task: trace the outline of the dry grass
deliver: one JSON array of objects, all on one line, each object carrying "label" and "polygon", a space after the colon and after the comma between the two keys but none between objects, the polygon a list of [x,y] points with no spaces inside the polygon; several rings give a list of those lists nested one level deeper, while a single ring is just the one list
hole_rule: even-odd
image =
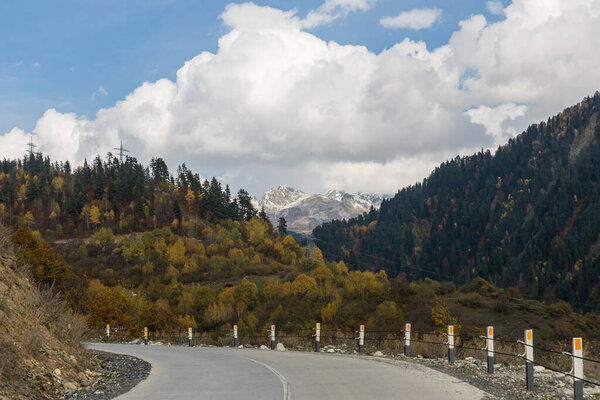
[{"label": "dry grass", "polygon": [[[0,225],[0,397],[4,396],[11,399],[41,399],[60,398],[64,392],[63,381],[77,381],[77,373],[81,371],[85,364],[84,350],[80,343],[86,324],[81,318],[66,310],[65,302],[53,289],[34,284],[29,272],[29,266],[17,262],[10,240],[10,231]],[[52,377],[52,371],[58,368],[62,371],[61,378]]]}]

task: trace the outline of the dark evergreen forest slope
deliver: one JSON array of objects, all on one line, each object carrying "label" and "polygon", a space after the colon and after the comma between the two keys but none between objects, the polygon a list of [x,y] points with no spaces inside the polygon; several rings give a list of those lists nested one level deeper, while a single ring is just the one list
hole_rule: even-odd
[{"label": "dark evergreen forest slope", "polygon": [[546,120],[532,126],[492,154],[488,151],[461,158],[457,157],[439,166],[422,182],[399,191],[394,198],[383,202],[380,209],[347,221],[333,221],[316,228],[313,233],[324,255],[332,259],[340,259],[366,269],[383,268],[393,274],[404,272],[415,278],[426,277],[464,282],[478,275],[502,287],[516,286],[533,296],[548,300],[563,299],[582,309],[600,309],[600,93]]}]

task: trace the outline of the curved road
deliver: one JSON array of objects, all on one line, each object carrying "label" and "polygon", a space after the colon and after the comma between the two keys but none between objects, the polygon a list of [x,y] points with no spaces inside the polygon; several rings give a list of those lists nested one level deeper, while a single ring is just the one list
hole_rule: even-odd
[{"label": "curved road", "polygon": [[407,362],[396,362],[392,364],[378,361],[368,357],[355,357],[332,354],[288,351],[283,352],[251,349],[163,346],[123,345],[113,344],[95,344],[88,346],[94,349],[131,355],[144,359],[152,364],[151,376],[117,400],[190,400],[194,399],[249,400],[377,399],[434,400],[459,399],[463,400],[483,398],[487,394],[454,378],[428,368]]}]

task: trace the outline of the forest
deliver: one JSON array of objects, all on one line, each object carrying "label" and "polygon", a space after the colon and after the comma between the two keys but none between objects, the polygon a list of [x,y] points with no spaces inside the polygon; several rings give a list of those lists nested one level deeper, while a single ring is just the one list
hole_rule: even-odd
[{"label": "forest", "polygon": [[580,310],[600,310],[600,127],[599,123],[600,93],[544,121],[534,125],[494,152],[482,151],[471,156],[457,157],[442,164],[420,183],[402,189],[391,199],[384,201],[379,210],[373,210],[353,219],[326,223],[312,231],[316,241],[326,257],[366,269],[381,268],[391,275],[405,273],[411,279],[431,278],[464,283],[476,277],[481,277],[504,289],[513,285],[528,296],[551,302],[561,298]]},{"label": "forest", "polygon": [[240,189],[236,196],[232,196],[228,186],[223,187],[216,178],[202,180],[198,174],[191,171],[184,164],[178,167],[174,176],[170,173],[166,164],[161,158],[153,158],[147,168],[132,157],[127,157],[123,161],[109,153],[104,161],[98,155],[89,166],[87,159],[83,165],[73,170],[69,162],[53,162],[39,153],[31,152],[19,160],[0,160],[0,222],[8,226],[19,226],[37,230],[45,237],[54,239],[88,235],[101,227],[108,227],[119,233],[148,230],[164,226],[170,226],[181,233],[194,231],[197,227],[193,224],[200,219],[212,221],[225,219],[248,220],[257,215],[266,218],[264,212],[258,213],[251,203],[251,198],[247,191]]}]

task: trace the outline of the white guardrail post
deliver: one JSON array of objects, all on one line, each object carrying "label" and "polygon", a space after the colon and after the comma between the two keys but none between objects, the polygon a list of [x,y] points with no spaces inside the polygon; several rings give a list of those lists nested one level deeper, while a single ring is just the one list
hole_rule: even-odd
[{"label": "white guardrail post", "polygon": [[188,330],[188,343],[189,347],[191,347],[193,346],[193,342],[192,337],[193,339],[192,332],[192,327],[189,327]]},{"label": "white guardrail post", "polygon": [[271,325],[270,336],[270,346],[271,350],[275,350],[275,325]]},{"label": "white guardrail post", "polygon": [[454,363],[455,359],[454,337],[454,327],[453,325],[449,325],[447,329],[448,343],[448,362],[450,363]]},{"label": "white guardrail post", "polygon": [[534,389],[534,364],[533,341],[533,329],[529,329],[525,331],[525,349],[526,371],[526,388],[529,392]]},{"label": "white guardrail post", "polygon": [[578,337],[579,338],[573,338],[573,345],[572,356],[573,368],[574,390],[574,400],[584,400],[583,381],[584,377],[583,364],[583,349],[583,343],[582,338]]},{"label": "white guardrail post", "polygon": [[105,340],[107,343],[110,342],[110,324],[107,324],[106,327],[106,333]]},{"label": "white guardrail post", "polygon": [[405,329],[404,334],[405,332],[404,343],[404,354],[407,358],[408,357],[410,353],[410,340],[411,330],[411,326],[410,322],[405,324]]},{"label": "white guardrail post", "polygon": [[364,343],[365,331],[365,327],[364,325],[360,325],[358,333],[359,333],[359,338],[358,336],[359,344],[359,353],[363,353],[364,349]]},{"label": "white guardrail post", "polygon": [[492,326],[488,326],[486,332],[486,338],[487,360],[487,370],[488,374],[494,374],[494,330]]},{"label": "white guardrail post", "polygon": [[234,325],[233,326],[233,331],[234,347],[238,347],[238,325],[236,324]]},{"label": "white guardrail post", "polygon": [[148,345],[148,328],[146,327],[144,327],[144,344],[147,345]]},{"label": "white guardrail post", "polygon": [[320,323],[317,322],[316,324],[315,331],[315,352],[319,352],[320,350],[320,332],[321,330]]}]

